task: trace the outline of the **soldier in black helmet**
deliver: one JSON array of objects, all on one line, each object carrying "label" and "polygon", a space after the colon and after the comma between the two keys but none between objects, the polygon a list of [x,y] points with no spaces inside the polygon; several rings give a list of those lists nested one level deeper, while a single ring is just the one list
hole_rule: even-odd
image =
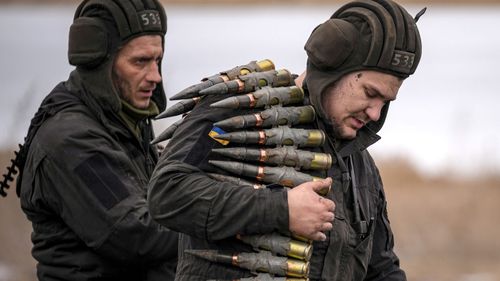
[{"label": "soldier in black helmet", "polygon": [[333,16],[314,30],[305,45],[308,58],[306,71],[295,80],[284,71],[263,71],[252,63],[210,77],[174,96],[192,98],[194,102],[184,102],[174,110],[191,109],[180,122],[176,122],[174,134],[168,129],[170,140],[152,176],[148,197],[150,210],[155,220],[164,225],[180,232],[179,262],[176,280],[336,280],[340,281],[385,280],[407,280],[393,249],[394,240],[387,215],[386,200],[379,172],[367,149],[379,139],[377,133],[383,125],[391,101],[395,100],[402,82],[415,71],[421,56],[421,43],[415,19],[401,6],[391,0],[354,0],[339,8]]},{"label": "soldier in black helmet", "polygon": [[67,81],[59,83],[44,100],[32,121],[18,160],[21,172],[17,182],[23,210],[33,225],[32,241],[33,247],[32,253],[37,262],[37,275],[40,280],[173,280],[175,274],[178,234],[152,221],[146,205],[146,186],[158,157],[157,149],[150,144],[153,134],[150,119],[166,108],[166,103],[161,74],[161,63],[164,50],[164,39],[167,27],[164,9],[157,0],[85,0],[78,6],[69,33],[69,62],[76,67]]}]

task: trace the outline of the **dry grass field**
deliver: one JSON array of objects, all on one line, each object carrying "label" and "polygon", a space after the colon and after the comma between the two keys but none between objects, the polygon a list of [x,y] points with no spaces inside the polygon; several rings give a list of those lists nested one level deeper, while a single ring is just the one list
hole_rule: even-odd
[{"label": "dry grass field", "polygon": [[500,179],[498,175],[480,179],[470,179],[462,180],[449,178],[444,175],[438,178],[426,179],[415,173],[408,165],[401,161],[382,163],[380,167],[384,181],[389,202],[389,216],[391,220],[391,224],[396,236],[396,247],[410,280],[423,281],[500,281],[500,228],[498,216],[500,212]]},{"label": "dry grass field", "polygon": [[[11,184],[11,188],[7,190],[8,196],[4,198],[0,198],[0,281],[29,281],[36,280],[35,275],[35,262],[32,258],[30,253],[31,247],[30,232],[31,234],[31,225],[27,220],[20,208],[19,199],[15,193],[15,184]],[[9,151],[0,152],[0,176],[6,172],[5,168],[10,162],[9,158],[13,157],[13,153]],[[3,176],[0,179],[3,180]]]},{"label": "dry grass field", "polygon": [[[389,202],[389,214],[393,230],[396,236],[396,249],[401,258],[402,266],[406,269],[409,281],[500,281],[500,228],[498,217],[500,213],[500,176],[481,179],[455,180],[444,176],[430,179],[421,176],[404,161],[394,160],[384,162],[379,165],[384,181]],[[30,255],[30,234],[31,228],[21,211],[15,192],[11,189],[7,198],[0,198],[0,281],[29,281],[34,280],[35,263]],[[5,152],[0,154],[0,167],[2,175],[11,155]]]}]

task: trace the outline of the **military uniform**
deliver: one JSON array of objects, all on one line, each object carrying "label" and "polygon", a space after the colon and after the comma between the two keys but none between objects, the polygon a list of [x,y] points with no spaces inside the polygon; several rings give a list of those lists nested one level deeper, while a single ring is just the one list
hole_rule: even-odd
[{"label": "military uniform", "polygon": [[[186,117],[174,134],[161,158],[151,182],[149,198],[151,213],[158,222],[180,232],[179,266],[176,280],[206,280],[211,279],[228,280],[251,276],[248,271],[205,261],[183,253],[184,249],[215,249],[232,253],[251,251],[250,247],[236,239],[236,234],[259,234],[273,232],[288,233],[288,210],[286,190],[281,188],[253,189],[211,179],[205,172],[223,172],[208,164],[208,159],[221,159],[210,154],[211,149],[225,147],[208,136],[215,122],[246,112],[208,107],[221,97],[206,97]],[[384,276],[393,278],[385,280],[405,280],[404,272],[399,269],[397,256],[393,253],[393,238],[387,217],[385,196],[378,171],[368,152],[363,148],[378,138],[370,134],[364,140],[344,147],[337,152],[329,143],[319,150],[335,155],[334,166],[327,172],[333,179],[333,185],[328,197],[336,202],[334,227],[325,242],[315,242],[309,277],[313,280],[364,280],[364,276],[370,276],[365,280],[376,280]],[[359,233],[358,224],[354,215],[354,208],[358,208],[364,216],[357,218],[366,221],[368,227],[365,233]],[[352,191],[359,194],[357,204],[353,200]],[[351,173],[356,175],[353,182]]]},{"label": "military uniform", "polygon": [[84,92],[78,73],[74,72],[69,81],[59,84],[41,105],[42,119],[36,120],[42,122],[31,143],[21,182],[21,205],[33,227],[32,241],[34,245],[32,253],[38,263],[38,278],[44,280],[165,280],[174,276],[177,251],[177,234],[159,225],[150,218],[146,204],[146,185],[159,155],[149,143],[151,139],[151,126],[146,118],[140,125],[143,138],[138,139],[118,116],[105,111],[90,94]]},{"label": "military uniform", "polygon": [[[373,70],[405,79],[415,71],[421,56],[421,44],[415,20],[401,6],[390,0],[355,0],[339,8],[330,19],[314,29],[305,46],[308,60],[303,89],[306,96],[302,105],[313,105],[316,119],[312,122],[293,126],[294,128],[319,129],[327,141],[307,150],[323,153],[332,157],[332,166],[324,170],[306,172],[320,178],[330,177],[334,180],[326,197],[334,201],[336,206],[332,230],[326,232],[326,241],[314,241],[311,260],[302,262],[304,272],[286,272],[280,275],[315,280],[406,280],[405,273],[399,266],[399,260],[393,251],[394,241],[387,215],[387,205],[382,182],[377,168],[367,149],[380,138],[376,134],[382,126],[388,111],[389,101],[379,108],[380,118],[364,125],[352,140],[338,138],[333,131],[334,126],[323,106],[323,95],[341,78],[354,71]],[[221,165],[212,160],[227,160],[217,152],[229,139],[230,146],[261,147],[267,145],[267,139],[277,135],[249,128],[239,135],[222,133],[224,137],[216,135],[221,131],[212,125],[235,115],[255,114],[255,109],[244,109],[239,106],[235,109],[219,108],[213,104],[228,96],[204,96],[177,127],[151,178],[148,201],[152,215],[159,223],[180,232],[180,254],[176,280],[232,280],[250,277],[254,272],[240,268],[239,254],[226,259],[235,253],[250,252],[256,250],[240,241],[235,237],[258,234],[279,233],[289,237],[289,214],[286,188],[276,184],[295,186],[288,180],[279,179],[262,189],[255,189],[248,185],[212,179],[212,173],[229,175],[231,164]],[[258,79],[251,80],[249,74],[238,76],[228,83],[212,86],[231,94],[246,92],[250,81],[270,87],[277,87],[272,83]],[[265,167],[259,167],[255,179],[262,180],[266,178]],[[249,104],[256,104],[256,92],[247,94]],[[273,280],[260,275],[251,280]],[[251,269],[255,271],[265,271],[267,265]],[[239,137],[246,140],[241,145],[234,142]],[[265,123],[260,114],[256,123]],[[212,89],[198,92],[212,94]],[[278,146],[289,143],[290,138]],[[275,117],[281,127],[281,119]],[[267,106],[282,106],[271,103]],[[244,167],[234,162],[233,166]],[[275,274],[269,278],[280,278]],[[248,144],[251,139],[257,143]]]},{"label": "military uniform", "polygon": [[[155,146],[150,145],[153,133],[150,119],[166,106],[163,88],[160,84],[154,92],[149,109],[136,109],[122,100],[113,85],[111,73],[117,47],[131,38],[145,34],[157,34],[163,38],[167,26],[135,26],[127,33],[118,33],[128,23],[118,22],[116,27],[113,15],[128,14],[131,20],[144,9],[165,21],[164,11],[158,2],[150,1],[144,6],[123,11],[117,5],[131,5],[127,0],[108,1],[105,6],[99,1],[85,1],[78,7],[70,33],[69,62],[77,67],[66,81],[61,83],[45,98],[31,123],[25,144],[20,153],[21,172],[18,181],[22,208],[33,225],[32,241],[34,246],[32,253],[37,262],[37,275],[40,280],[174,280],[177,254],[177,234],[153,221],[146,206],[146,186],[159,156]],[[103,50],[102,39],[109,41]]]}]

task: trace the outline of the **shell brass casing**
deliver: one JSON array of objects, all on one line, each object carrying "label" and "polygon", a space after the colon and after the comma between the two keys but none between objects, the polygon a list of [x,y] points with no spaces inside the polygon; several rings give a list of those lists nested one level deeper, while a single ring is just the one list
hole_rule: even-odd
[{"label": "shell brass casing", "polygon": [[312,176],[308,174],[297,171],[290,167],[279,167],[257,166],[239,162],[229,161],[209,160],[209,163],[217,167],[237,175],[255,179],[262,182],[272,184],[279,184],[286,187],[294,187],[306,182],[320,180],[320,178]]},{"label": "shell brass casing", "polygon": [[280,127],[259,131],[242,131],[223,134],[215,136],[215,138],[237,143],[258,144],[270,146],[275,145],[292,145],[300,147],[317,147],[323,145],[325,138],[325,133],[320,130],[311,130],[290,128],[286,126],[280,126]]},{"label": "shell brass casing", "polygon": [[214,125],[228,131],[232,131],[240,129],[256,127],[259,128],[266,128],[283,125],[291,126],[310,123],[314,121],[316,116],[314,108],[309,105],[308,106],[294,107],[286,107],[276,106],[261,112],[253,114],[237,116],[226,119],[215,123]]},{"label": "shell brass casing", "polygon": [[[267,273],[260,273],[255,276],[246,278],[241,278],[237,280],[232,280],[235,281],[309,281],[309,279],[304,277],[285,277],[273,276]],[[226,280],[207,280],[210,281],[228,281]]]},{"label": "shell brass casing", "polygon": [[208,88],[204,89],[199,92],[200,95],[219,95],[226,94],[247,93],[255,91],[263,87],[268,86],[278,87],[285,86],[289,86],[294,84],[293,76],[287,69],[283,69],[279,70],[272,70],[261,72],[254,72],[244,75],[240,75],[237,79],[213,85]]},{"label": "shell brass casing", "polygon": [[298,241],[286,236],[281,235],[277,233],[268,233],[270,234],[250,235],[246,235],[237,237],[242,241],[256,248],[267,250],[274,254],[296,258],[302,260],[309,260],[312,254],[312,244],[301,241]]},{"label": "shell brass casing", "polygon": [[235,109],[242,108],[262,108],[267,106],[297,104],[303,103],[304,99],[304,93],[301,87],[293,86],[289,86],[287,87],[264,87],[254,92],[248,93],[249,94],[230,97],[212,104],[211,107],[215,107]]},{"label": "shell brass casing", "polygon": [[291,146],[282,146],[284,147],[261,149],[256,149],[244,147],[236,147],[212,149],[212,152],[217,155],[220,155],[234,159],[246,161],[256,161],[274,166],[280,166],[284,165],[301,169],[312,170],[328,170],[332,165],[332,159],[331,155],[324,153],[320,153],[297,149]]},{"label": "shell brass casing", "polygon": [[230,80],[236,79],[239,75],[243,75],[248,74],[254,72],[259,72],[273,70],[275,69],[274,63],[270,59],[265,59],[260,61],[252,61],[247,64],[239,66],[233,68],[219,73],[206,78],[203,78],[201,83],[196,84],[189,87],[183,90],[170,98],[170,100],[174,100],[185,99],[200,96],[200,91],[208,88],[214,85]]},{"label": "shell brass casing", "polygon": [[271,252],[266,251],[262,251],[257,253],[241,253],[237,255],[237,264],[239,267],[248,269],[252,271],[261,272],[267,272],[281,276],[303,277],[307,277],[309,272],[309,262],[283,257],[273,256]]}]

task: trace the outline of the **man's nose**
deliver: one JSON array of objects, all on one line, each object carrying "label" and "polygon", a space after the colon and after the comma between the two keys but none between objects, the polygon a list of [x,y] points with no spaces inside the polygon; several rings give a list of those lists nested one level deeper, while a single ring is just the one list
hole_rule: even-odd
[{"label": "man's nose", "polygon": [[384,102],[380,101],[374,101],[371,105],[366,108],[365,112],[368,117],[370,120],[371,121],[378,121],[380,117],[382,108],[385,104]]},{"label": "man's nose", "polygon": [[162,80],[161,73],[160,75],[159,65],[155,62],[156,63],[152,63],[148,70],[147,76],[146,77],[147,81],[156,83],[160,83]]}]

